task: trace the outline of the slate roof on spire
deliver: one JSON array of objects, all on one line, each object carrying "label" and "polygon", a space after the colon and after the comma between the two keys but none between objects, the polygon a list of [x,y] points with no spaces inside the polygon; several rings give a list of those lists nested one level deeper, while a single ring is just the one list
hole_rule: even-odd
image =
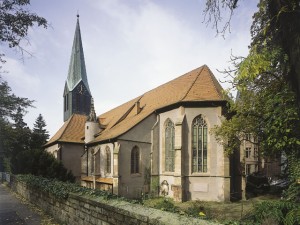
[{"label": "slate roof on spire", "polygon": [[82,44],[81,34],[80,30],[79,19],[79,15],[77,15],[77,21],[75,33],[72,50],[69,68],[67,81],[66,81],[69,91],[72,91],[77,85],[80,81],[84,81],[83,82],[91,95],[88,83],[85,64],[84,55]]}]

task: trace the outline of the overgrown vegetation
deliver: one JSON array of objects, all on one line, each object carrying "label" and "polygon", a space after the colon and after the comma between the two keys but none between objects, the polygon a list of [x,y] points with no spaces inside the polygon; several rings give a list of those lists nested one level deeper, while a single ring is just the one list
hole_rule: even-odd
[{"label": "overgrown vegetation", "polygon": [[[288,190],[284,192],[284,200],[259,203],[254,208],[251,214],[243,223],[250,224],[299,224],[300,180],[300,67],[299,59],[300,55],[300,0],[280,0],[276,1],[270,0],[260,0],[258,4],[258,11],[254,14],[251,32],[252,41],[249,48],[249,53],[247,57],[232,57],[233,68],[225,71],[226,75],[232,78],[232,88],[238,91],[236,102],[231,97],[229,107],[231,112],[221,126],[214,129],[219,141],[223,144],[228,154],[240,149],[240,144],[247,134],[252,134],[256,139],[255,144],[259,150],[259,157],[279,155],[285,155],[290,186]],[[208,0],[205,12],[208,16],[208,22],[212,21],[217,30],[222,17],[220,12],[223,7],[231,10],[230,18],[223,28],[222,33],[228,28],[233,10],[237,9],[239,0],[226,0],[222,1]]]},{"label": "overgrown vegetation", "polygon": [[[221,126],[216,128],[215,132],[220,141],[224,146],[227,153],[231,153],[240,148],[240,143],[246,136],[246,134],[252,134],[256,139],[255,143],[259,150],[259,154],[261,157],[284,154],[287,158],[287,170],[291,183],[296,183],[300,176],[300,101],[299,93],[300,68],[299,64],[300,48],[300,24],[298,19],[300,15],[300,1],[296,0],[284,1],[260,0],[258,6],[258,10],[253,17],[253,22],[250,30],[252,39],[249,49],[249,53],[247,57],[232,57],[232,68],[223,72],[232,78],[232,89],[238,90],[238,96],[235,102],[231,97],[229,106],[230,113],[226,121],[223,122]],[[217,0],[208,1],[206,12],[216,22],[220,21],[220,7],[228,8],[234,11],[238,4],[238,0],[226,0],[219,4]]]},{"label": "overgrown vegetation", "polygon": [[17,156],[15,162],[20,169],[17,174],[31,174],[37,176],[41,176],[46,178],[55,179],[62,181],[75,182],[75,178],[72,173],[65,168],[61,162],[55,159],[53,155],[43,150],[37,149],[29,150],[20,152]]},{"label": "overgrown vegetation", "polygon": [[80,186],[80,185],[73,183],[67,182],[63,182],[56,179],[50,179],[39,176],[35,176],[30,174],[26,174],[24,175],[16,175],[15,178],[19,181],[26,183],[29,186],[49,193],[60,199],[64,199],[68,198],[69,194],[72,193],[76,193],[81,195],[100,196],[101,196],[107,199],[116,198],[118,197],[106,191],[102,191],[98,189],[92,189]]},{"label": "overgrown vegetation", "polygon": [[49,136],[48,132],[46,129],[46,124],[41,114],[37,117],[32,131],[23,120],[27,108],[32,106],[33,101],[15,96],[6,82],[0,78],[0,116],[0,171],[11,172],[15,174],[31,174],[48,178],[55,178],[62,181],[67,181],[74,182],[75,178],[70,171],[65,168],[62,163],[58,161],[51,155],[43,150],[42,144],[45,144]]},{"label": "overgrown vegetation", "polygon": [[294,202],[283,200],[278,200],[276,201],[267,201],[259,203],[255,205],[254,204],[254,209],[250,215],[250,216],[242,220],[243,223],[250,224],[264,224],[267,222],[274,224],[296,225],[300,223],[300,205]]},{"label": "overgrown vegetation", "polygon": [[101,197],[107,200],[114,199],[118,199],[123,201],[127,201],[131,203],[140,204],[161,210],[202,219],[206,219],[227,224],[261,224],[264,222],[272,220],[275,224],[280,224],[295,225],[299,223],[299,218],[300,208],[299,204],[284,200],[277,199],[273,196],[263,196],[250,200],[237,203],[219,203],[215,202],[193,201],[181,203],[175,202],[169,198],[164,198],[146,199],[142,201],[137,201],[121,198],[106,191],[96,190],[80,186],[77,184],[39,177],[27,174],[14,176],[17,180],[25,183],[32,188],[47,192],[60,199],[67,199],[70,193],[75,193],[79,195],[84,195],[96,197]]}]

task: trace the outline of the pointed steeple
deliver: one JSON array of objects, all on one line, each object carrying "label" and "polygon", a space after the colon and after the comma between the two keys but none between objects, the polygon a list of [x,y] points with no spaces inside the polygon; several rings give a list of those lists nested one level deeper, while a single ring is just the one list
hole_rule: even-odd
[{"label": "pointed steeple", "polygon": [[68,87],[69,91],[72,91],[77,85],[82,80],[84,84],[90,94],[91,94],[88,83],[85,64],[84,55],[82,44],[81,34],[80,29],[79,20],[79,16],[77,13],[77,21],[74,38],[70,62],[69,66],[68,77],[66,82]]},{"label": "pointed steeple", "polygon": [[79,23],[79,15],[77,15],[77,20],[71,56],[68,74],[67,80],[66,81],[63,95],[64,99],[64,121],[67,121],[74,113],[88,116],[90,113],[91,97],[91,92],[88,83],[85,63],[81,35]]}]

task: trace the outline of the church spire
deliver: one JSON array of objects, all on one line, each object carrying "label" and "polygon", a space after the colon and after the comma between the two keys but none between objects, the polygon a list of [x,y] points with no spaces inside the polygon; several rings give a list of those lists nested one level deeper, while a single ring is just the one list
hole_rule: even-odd
[{"label": "church spire", "polygon": [[85,64],[80,28],[79,23],[79,16],[77,13],[77,20],[72,50],[67,79],[66,81],[63,95],[64,99],[64,121],[68,120],[74,113],[88,116],[90,113],[91,98],[91,94],[88,83]]},{"label": "church spire", "polygon": [[77,85],[82,80],[84,84],[90,94],[91,94],[90,91],[87,78],[86,69],[83,50],[82,43],[80,28],[79,21],[79,14],[77,14],[77,20],[72,50],[68,73],[67,84],[69,91],[72,91]]}]

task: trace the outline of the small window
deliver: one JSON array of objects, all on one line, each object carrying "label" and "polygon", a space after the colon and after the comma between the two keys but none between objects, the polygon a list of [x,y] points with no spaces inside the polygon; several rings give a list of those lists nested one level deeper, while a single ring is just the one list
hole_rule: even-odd
[{"label": "small window", "polygon": [[246,133],[245,137],[246,135],[246,140],[249,141],[251,140],[251,134],[250,133]]},{"label": "small window", "polygon": [[245,152],[245,156],[246,158],[250,158],[251,154],[251,148],[250,147],[246,147]]},{"label": "small window", "polygon": [[66,94],[64,97],[64,111],[67,111],[67,105],[66,98]]},{"label": "small window", "polygon": [[69,108],[68,105],[69,107],[69,98],[68,97],[69,95],[67,93],[66,98],[66,110],[70,109]]},{"label": "small window", "polygon": [[136,146],[132,149],[131,154],[131,174],[134,174],[139,173],[139,159],[140,157],[139,152],[139,148]]},{"label": "small window", "polygon": [[107,145],[106,150],[106,171],[107,173],[111,173],[111,152],[109,147]]}]

